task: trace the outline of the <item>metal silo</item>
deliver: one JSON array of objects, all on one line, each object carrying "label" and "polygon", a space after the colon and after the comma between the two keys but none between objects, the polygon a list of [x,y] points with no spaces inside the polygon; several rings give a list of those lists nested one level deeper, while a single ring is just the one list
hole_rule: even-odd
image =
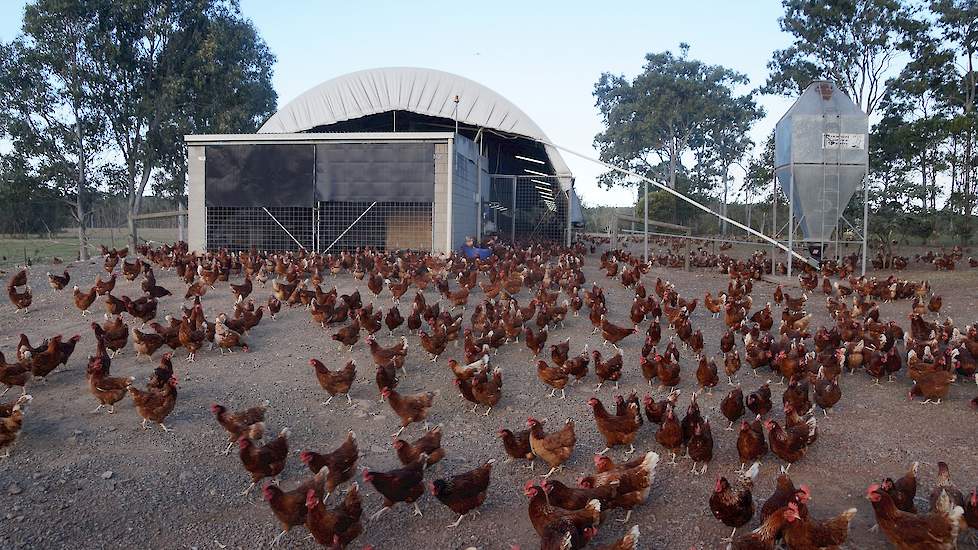
[{"label": "metal silo", "polygon": [[[841,215],[857,188],[863,183],[868,171],[868,116],[833,83],[828,81],[817,81],[810,84],[777,124],[775,131],[775,175],[789,201],[790,218],[795,222],[788,224],[788,243],[798,240],[811,243],[812,253],[824,251],[826,243],[834,242],[838,253],[840,218],[851,226]],[[863,268],[865,272],[866,211],[862,228]],[[801,230],[802,238],[797,240],[794,232],[796,227]]]}]

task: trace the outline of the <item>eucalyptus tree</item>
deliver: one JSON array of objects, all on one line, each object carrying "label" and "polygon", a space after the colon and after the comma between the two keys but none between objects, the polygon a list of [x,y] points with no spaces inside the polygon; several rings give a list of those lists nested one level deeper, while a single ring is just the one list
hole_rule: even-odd
[{"label": "eucalyptus tree", "polygon": [[897,71],[905,56],[902,48],[906,35],[917,24],[911,8],[898,0],[782,0],[785,15],[779,19],[780,29],[792,36],[793,42],[787,48],[776,50],[768,64],[770,73],[762,92],[797,96],[814,80],[825,79],[832,80],[868,114],[872,114],[888,91],[887,79]]},{"label": "eucalyptus tree", "polygon": [[21,34],[9,44],[0,45],[0,87],[5,91],[0,96],[0,133],[11,143],[16,154],[32,160],[23,166],[36,185],[56,189],[61,200],[68,204],[77,227],[80,259],[89,258],[86,228],[89,204],[87,196],[93,189],[92,180],[99,167],[95,165],[102,153],[106,138],[105,129],[93,97],[91,87],[94,74],[94,60],[83,43],[95,28],[94,4],[86,0],[40,0],[25,8]]},{"label": "eucalyptus tree", "polygon": [[114,147],[120,157],[121,175],[112,184],[128,198],[128,225],[130,246],[136,246],[138,240],[135,218],[140,212],[144,193],[153,177],[175,195],[182,195],[183,145],[183,134],[220,129],[230,131],[251,131],[275,110],[276,95],[271,85],[271,69],[274,59],[252,24],[241,16],[236,3],[230,0],[100,0],[97,12],[96,31],[87,37],[87,46],[97,66],[93,87],[100,113],[106,120]]},{"label": "eucalyptus tree", "polygon": [[[662,182],[672,189],[677,189],[677,175],[685,169],[684,160],[694,143],[725,148],[728,159],[732,151],[742,149],[734,143],[743,136],[733,137],[725,132],[744,128],[742,124],[722,129],[723,124],[731,121],[755,120],[759,112],[752,98],[735,97],[733,89],[748,83],[746,76],[723,66],[709,64],[690,58],[688,45],[681,43],[679,55],[675,55],[670,51],[646,54],[646,63],[641,73],[630,79],[622,75],[603,73],[595,86],[594,95],[605,128],[594,140],[602,160],[631,170],[645,177]],[[600,183],[607,186],[635,183],[620,173],[612,171],[601,175]],[[674,222],[678,208],[673,207]]]}]

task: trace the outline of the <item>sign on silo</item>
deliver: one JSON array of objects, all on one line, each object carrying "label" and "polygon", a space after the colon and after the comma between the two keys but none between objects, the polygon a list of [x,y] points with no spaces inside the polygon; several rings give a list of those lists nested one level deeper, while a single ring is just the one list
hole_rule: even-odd
[{"label": "sign on silo", "polygon": [[805,241],[825,242],[830,240],[843,211],[868,170],[868,116],[833,83],[826,80],[811,83],[777,124],[775,131],[775,170],[780,185],[792,202],[795,218],[801,229]]}]

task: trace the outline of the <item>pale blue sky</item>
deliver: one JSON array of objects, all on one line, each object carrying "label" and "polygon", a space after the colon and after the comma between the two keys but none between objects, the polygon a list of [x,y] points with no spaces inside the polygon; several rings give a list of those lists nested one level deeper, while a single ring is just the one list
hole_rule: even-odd
[{"label": "pale blue sky", "polygon": [[[593,86],[603,70],[632,76],[642,69],[645,53],[678,49],[679,42],[689,42],[691,56],[713,64],[721,64],[747,74],[753,88],[764,81],[771,52],[788,44],[789,38],[779,31],[777,20],[782,12],[780,0],[673,2],[522,2],[499,0],[490,3],[365,1],[347,2],[240,0],[243,14],[253,20],[276,57],[273,80],[280,106],[323,81],[355,70],[387,66],[417,66],[444,70],[473,79],[503,94],[533,118],[555,143],[597,156],[591,141],[602,128],[592,94]],[[577,179],[578,192],[588,204],[630,204],[635,191],[601,191],[594,182],[603,168],[587,161],[564,156]],[[4,0],[0,6],[0,40],[8,41],[19,32],[23,1]],[[791,101],[781,98],[761,98],[769,116],[752,132],[756,142],[761,142]],[[734,167],[733,176],[739,180],[742,172]]]}]

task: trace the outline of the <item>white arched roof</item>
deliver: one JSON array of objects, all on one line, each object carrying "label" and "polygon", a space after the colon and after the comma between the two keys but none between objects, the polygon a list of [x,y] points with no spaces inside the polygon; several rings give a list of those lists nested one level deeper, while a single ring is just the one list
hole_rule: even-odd
[{"label": "white arched roof", "polygon": [[[259,133],[294,133],[374,114],[397,110],[450,119],[455,118],[455,96],[459,98],[457,118],[459,122],[478,127],[487,128],[549,142],[548,138],[535,122],[514,104],[496,92],[472,80],[446,72],[421,68],[396,67],[371,69],[347,74],[327,81],[305,92],[284,106],[259,129]],[[546,145],[546,150],[557,175],[570,176],[570,172],[560,154],[552,147]]]}]

